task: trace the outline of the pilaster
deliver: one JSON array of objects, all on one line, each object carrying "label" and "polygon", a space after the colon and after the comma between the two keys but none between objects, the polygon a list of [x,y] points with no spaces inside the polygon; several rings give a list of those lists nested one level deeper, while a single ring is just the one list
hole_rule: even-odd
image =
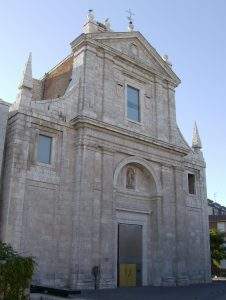
[{"label": "pilaster", "polygon": [[176,205],[175,207],[176,221],[176,272],[177,276],[176,281],[177,285],[187,285],[189,282],[188,274],[187,257],[187,243],[184,242],[187,240],[186,208],[185,199],[183,189],[184,170],[178,167],[174,167],[174,171],[175,185],[174,183],[175,191],[175,199]]},{"label": "pilaster", "polygon": [[152,232],[153,236],[152,237],[152,243],[154,243],[154,253],[152,254],[153,258],[152,257],[153,264],[152,262],[153,267],[151,269],[153,273],[150,277],[151,277],[151,283],[155,286],[160,286],[162,283],[162,274],[161,274],[164,267],[164,265],[162,259],[164,253],[163,244],[163,233],[162,220],[163,216],[162,211],[162,196],[156,195],[156,196],[151,198],[152,202],[151,200],[152,205],[151,205],[153,213],[152,217],[153,217],[152,225],[154,230]]},{"label": "pilaster", "polygon": [[174,178],[173,167],[161,165],[161,173],[163,189],[162,214],[163,214],[162,219],[162,230],[164,237],[162,240],[162,246],[164,250],[167,255],[163,254],[162,258],[163,262],[162,271],[162,285],[166,286],[170,286],[175,285],[175,272],[174,268],[175,254],[176,247],[175,244],[175,209],[174,188],[173,190],[174,184]]},{"label": "pilaster", "polygon": [[100,243],[100,248],[101,274],[101,278],[100,287],[104,288],[116,287],[115,276],[115,251],[114,253],[115,246],[114,241],[115,223],[113,217],[113,181],[113,155],[114,153],[109,149],[104,148],[102,151],[102,186],[101,209],[101,220]]}]

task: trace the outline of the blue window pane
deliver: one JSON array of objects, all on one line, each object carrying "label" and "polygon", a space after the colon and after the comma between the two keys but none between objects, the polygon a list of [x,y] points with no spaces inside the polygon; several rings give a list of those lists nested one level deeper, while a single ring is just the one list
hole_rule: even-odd
[{"label": "blue window pane", "polygon": [[135,121],[139,122],[140,120],[140,115],[139,98],[139,90],[134,88],[130,86],[127,86],[127,117],[132,120]]},{"label": "blue window pane", "polygon": [[37,159],[38,161],[43,163],[50,164],[51,160],[51,152],[52,142],[52,138],[44,135],[39,135],[38,144],[37,155]]}]

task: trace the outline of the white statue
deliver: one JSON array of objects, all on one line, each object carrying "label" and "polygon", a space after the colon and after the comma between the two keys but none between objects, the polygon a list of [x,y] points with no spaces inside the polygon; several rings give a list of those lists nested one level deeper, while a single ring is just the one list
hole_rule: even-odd
[{"label": "white statue", "polygon": [[126,188],[131,189],[135,189],[135,170],[133,168],[129,168],[127,169],[126,178]]}]

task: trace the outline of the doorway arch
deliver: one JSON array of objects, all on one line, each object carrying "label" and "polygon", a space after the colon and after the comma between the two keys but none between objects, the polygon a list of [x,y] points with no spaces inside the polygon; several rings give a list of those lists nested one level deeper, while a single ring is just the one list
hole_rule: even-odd
[{"label": "doorway arch", "polygon": [[[116,223],[117,265],[116,270],[118,286],[124,286],[137,285],[146,285],[151,282],[148,278],[152,268],[151,263],[153,253],[157,251],[150,250],[153,245],[152,241],[156,240],[157,229],[156,231],[157,221],[158,200],[161,194],[161,186],[160,181],[153,168],[147,160],[133,156],[124,159],[118,163],[114,173],[114,199],[116,211]],[[125,233],[132,238],[126,242],[128,245],[139,244],[137,253],[131,253],[130,249],[126,249],[125,238]],[[128,274],[133,274],[126,282],[125,278]],[[139,278],[138,271],[142,274]]]}]

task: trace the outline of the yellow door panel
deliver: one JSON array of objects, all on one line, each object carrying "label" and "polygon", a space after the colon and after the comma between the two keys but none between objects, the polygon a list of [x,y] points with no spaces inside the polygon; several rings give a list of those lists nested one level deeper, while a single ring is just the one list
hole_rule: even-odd
[{"label": "yellow door panel", "polygon": [[120,264],[119,268],[119,286],[122,287],[129,287],[136,286],[136,264]]}]

